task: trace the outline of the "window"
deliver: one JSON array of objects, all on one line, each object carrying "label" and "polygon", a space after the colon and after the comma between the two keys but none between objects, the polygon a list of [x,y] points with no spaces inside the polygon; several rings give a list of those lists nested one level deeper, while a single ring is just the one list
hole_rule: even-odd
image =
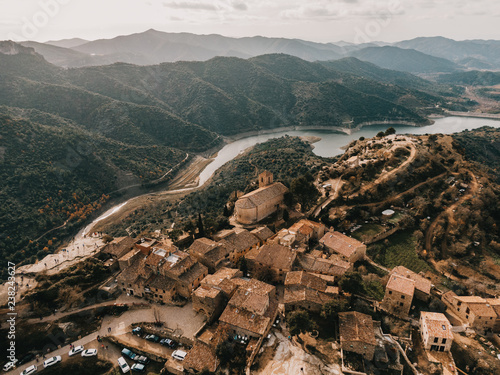
[{"label": "window", "polygon": [[461,306],[462,302],[460,301],[458,301],[457,306]]},{"label": "window", "polygon": [[470,312],[470,310],[467,306],[466,313],[467,314],[471,313]]},{"label": "window", "polygon": [[389,294],[392,294],[392,291],[389,291]]},{"label": "window", "polygon": [[442,344],[446,344],[447,340],[448,339],[444,338],[442,340]]},{"label": "window", "polygon": [[405,299],[405,296],[403,295],[401,295],[401,299]]},{"label": "window", "polygon": [[400,302],[400,306],[403,306],[404,305],[403,302]]},{"label": "window", "polygon": [[434,343],[437,343],[438,342],[438,338],[436,336],[434,339]]}]

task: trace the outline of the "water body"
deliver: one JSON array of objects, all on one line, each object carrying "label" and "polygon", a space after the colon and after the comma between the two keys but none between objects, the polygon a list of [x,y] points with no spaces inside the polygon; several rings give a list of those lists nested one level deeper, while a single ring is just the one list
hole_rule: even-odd
[{"label": "water body", "polygon": [[367,126],[356,132],[349,134],[333,132],[326,130],[301,130],[279,131],[275,133],[262,134],[245,138],[232,142],[221,149],[214,161],[205,168],[200,175],[200,185],[204,184],[213,174],[220,167],[237,156],[248,148],[256,144],[261,143],[273,138],[279,138],[285,135],[296,136],[310,136],[321,137],[320,141],[314,144],[314,153],[319,156],[326,157],[332,157],[343,153],[342,147],[348,144],[352,141],[361,137],[370,138],[374,136],[380,131],[384,131],[391,126],[396,129],[397,134],[412,134],[416,135],[442,133],[449,134],[460,132],[467,129],[472,130],[483,126],[500,127],[500,121],[488,119],[461,117],[446,117],[444,118],[436,119],[434,124],[421,127],[417,127],[405,125],[390,125],[384,124]]}]

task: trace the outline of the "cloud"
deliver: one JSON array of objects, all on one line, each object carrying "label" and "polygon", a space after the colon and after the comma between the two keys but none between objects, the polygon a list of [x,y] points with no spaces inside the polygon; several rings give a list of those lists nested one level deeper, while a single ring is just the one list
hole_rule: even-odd
[{"label": "cloud", "polygon": [[391,0],[386,1],[364,0],[342,0],[334,2],[323,0],[318,0],[313,3],[301,4],[284,10],[279,14],[283,19],[300,20],[329,20],[350,18],[354,17],[361,18],[385,18],[404,14],[405,10],[399,1]]},{"label": "cloud", "polygon": [[248,8],[247,4],[242,1],[232,1],[232,5],[234,9],[242,11],[244,11],[248,10]]},{"label": "cloud", "polygon": [[163,5],[165,7],[175,9],[197,10],[201,10],[216,11],[220,9],[220,8],[212,3],[205,2],[191,1],[174,1],[172,2],[164,2]]}]

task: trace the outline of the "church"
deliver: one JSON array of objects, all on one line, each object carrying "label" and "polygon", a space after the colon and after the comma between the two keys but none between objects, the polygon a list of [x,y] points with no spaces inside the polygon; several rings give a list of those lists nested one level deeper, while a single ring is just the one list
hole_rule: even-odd
[{"label": "church", "polygon": [[251,192],[240,197],[235,204],[235,213],[236,219],[239,223],[248,225],[257,223],[263,219],[276,212],[283,203],[284,195],[288,190],[282,183],[273,181],[273,175],[271,172],[265,171],[259,175],[259,188]]}]

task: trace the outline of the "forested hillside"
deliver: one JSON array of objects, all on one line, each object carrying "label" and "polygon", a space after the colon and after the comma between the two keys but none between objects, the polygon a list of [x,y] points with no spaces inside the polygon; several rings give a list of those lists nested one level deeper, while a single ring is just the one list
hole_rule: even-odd
[{"label": "forested hillside", "polygon": [[[260,56],[249,59],[218,57],[205,62],[179,62],[148,66],[138,66],[120,63],[104,66],[64,69],[52,65],[31,49],[12,42],[0,42],[0,112],[2,124],[0,144],[2,155],[1,226],[0,245],[5,257],[18,261],[53,250],[60,239],[83,223],[91,213],[100,209],[110,193],[129,185],[139,186],[157,179],[190,155],[219,147],[223,141],[223,136],[284,126],[352,127],[367,121],[402,121],[425,125],[427,109],[449,105],[461,105],[458,97],[451,90],[444,96],[442,87],[416,77],[386,70],[355,60],[358,72],[326,64],[308,62],[295,57],[279,54]],[[63,228],[42,237],[45,232],[67,223]]]}]

